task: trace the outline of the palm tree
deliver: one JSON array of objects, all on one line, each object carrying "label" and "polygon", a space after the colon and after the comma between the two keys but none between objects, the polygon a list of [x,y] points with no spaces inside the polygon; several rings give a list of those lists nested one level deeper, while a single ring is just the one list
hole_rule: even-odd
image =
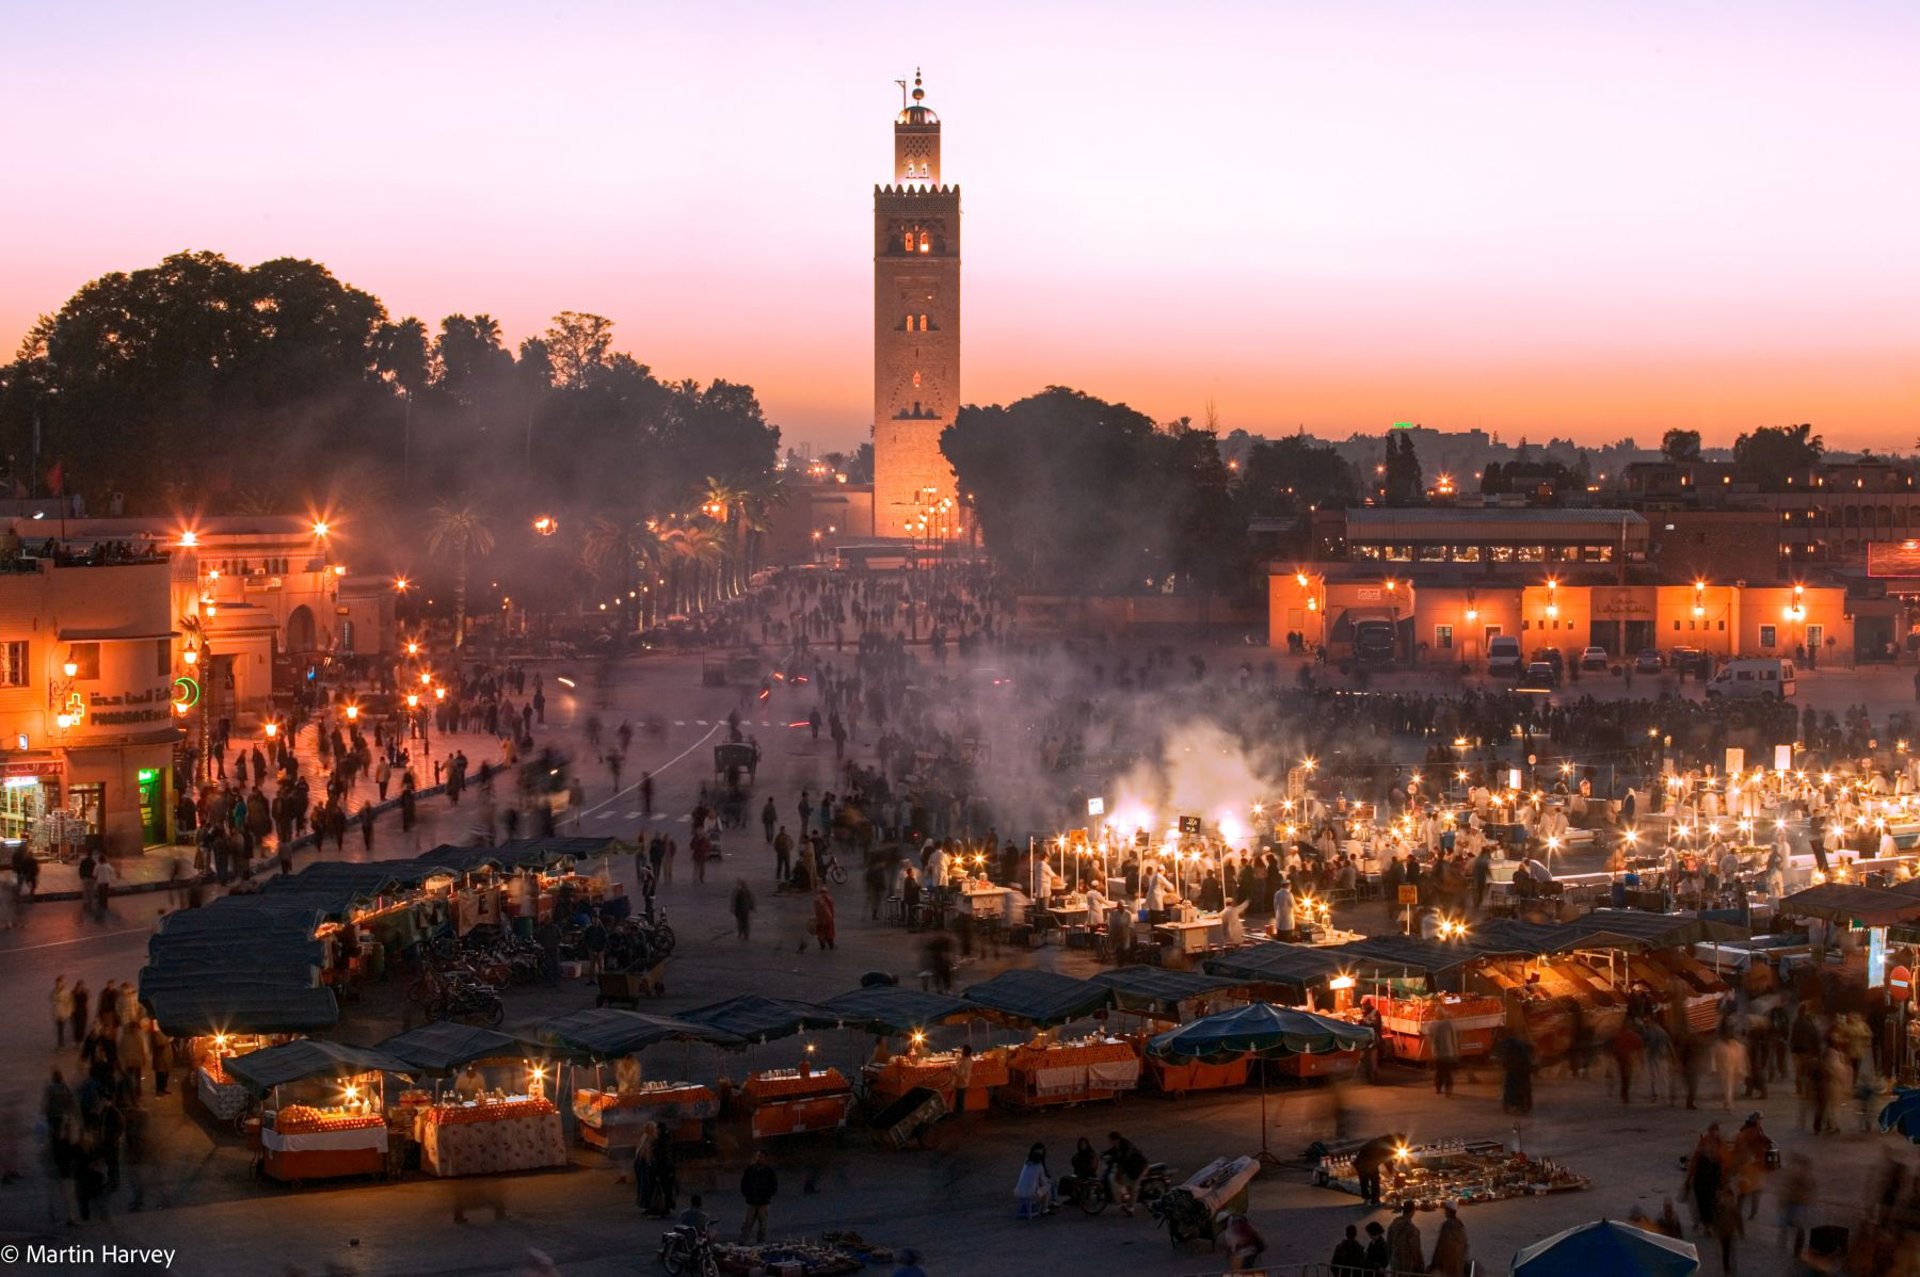
[{"label": "palm tree", "polygon": [[[702,512],[725,530],[729,542],[734,549],[734,563],[744,562],[744,539],[747,534],[746,508],[748,497],[746,489],[708,475],[702,497]],[[739,583],[728,572],[723,580],[724,592],[729,596],[739,593]]]},{"label": "palm tree", "polygon": [[[651,588],[668,556],[667,548],[652,522],[633,519],[615,519],[598,517],[586,528],[581,547],[582,564],[603,581],[610,576],[614,579],[628,631],[642,627],[641,617],[650,617],[655,594]],[[644,601],[635,597],[644,591]]]},{"label": "palm tree", "polygon": [[442,501],[431,509],[427,543],[428,552],[437,556],[446,555],[453,558],[455,567],[454,601],[455,609],[454,646],[456,650],[464,645],[468,561],[470,557],[485,557],[494,546],[493,534],[476,506],[466,501]]},{"label": "palm tree", "polygon": [[[704,605],[702,582],[705,569],[719,566],[724,562],[726,553],[723,543],[710,528],[695,524],[669,529],[663,539],[671,555],[676,610],[695,611]],[[688,589],[688,576],[692,585]]]}]

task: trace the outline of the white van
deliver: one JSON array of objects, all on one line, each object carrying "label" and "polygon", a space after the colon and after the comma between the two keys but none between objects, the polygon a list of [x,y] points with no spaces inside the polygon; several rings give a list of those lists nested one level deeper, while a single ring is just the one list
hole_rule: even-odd
[{"label": "white van", "polygon": [[1795,696],[1795,669],[1791,660],[1780,658],[1742,658],[1729,661],[1717,672],[1706,686],[1707,698],[1785,700]]},{"label": "white van", "polygon": [[1521,644],[1516,636],[1497,635],[1488,640],[1487,655],[1487,671],[1490,676],[1518,677],[1522,671],[1523,665]]}]

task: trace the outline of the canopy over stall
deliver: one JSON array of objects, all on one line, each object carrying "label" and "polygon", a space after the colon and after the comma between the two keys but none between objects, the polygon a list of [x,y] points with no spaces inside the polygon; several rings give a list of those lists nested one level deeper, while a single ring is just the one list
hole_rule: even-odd
[{"label": "canopy over stall", "polygon": [[1309,1054],[1362,1049],[1373,1042],[1372,1030],[1345,1021],[1261,1002],[1204,1017],[1149,1039],[1147,1052],[1162,1058],[1190,1058],[1215,1059],[1246,1053],[1265,1055]]},{"label": "canopy over stall", "polygon": [[382,1041],[376,1049],[406,1063],[421,1073],[448,1074],[470,1063],[523,1057],[536,1048],[521,1039],[496,1030],[445,1020],[427,1024]]},{"label": "canopy over stall", "polygon": [[1891,889],[1829,882],[1817,885],[1785,897],[1779,901],[1778,911],[1784,915],[1818,918],[1843,925],[1856,921],[1865,926],[1888,926],[1920,919],[1920,896]]},{"label": "canopy over stall", "polygon": [[539,1041],[591,1059],[609,1059],[630,1055],[663,1041],[693,1041],[731,1048],[746,1045],[740,1036],[691,1021],[613,1008],[588,1008],[541,1024],[536,1031]]},{"label": "canopy over stall", "polygon": [[1050,1027],[1086,1017],[1111,1005],[1114,991],[1102,984],[1041,970],[1011,969],[966,990],[963,997],[994,1018],[1037,1027]]},{"label": "canopy over stall", "polygon": [[1163,1019],[1180,1019],[1182,1004],[1198,999],[1225,995],[1245,989],[1247,982],[1150,965],[1132,965],[1099,972],[1090,977],[1090,982],[1109,988],[1116,1009]]},{"label": "canopy over stall", "polygon": [[1559,949],[1639,946],[1652,949],[1682,948],[1704,941],[1743,940],[1748,938],[1750,930],[1737,924],[1683,913],[1666,914],[1627,909],[1597,909],[1564,925],[1578,939],[1560,944]]},{"label": "canopy over stall", "polygon": [[832,1028],[840,1024],[837,1017],[815,1005],[796,1000],[771,998],[753,994],[747,994],[683,1012],[680,1019],[734,1035],[746,1041],[761,1041],[789,1036],[804,1029]]},{"label": "canopy over stall", "polygon": [[934,1025],[956,1022],[980,1014],[980,1007],[963,999],[885,985],[877,985],[850,991],[821,1003],[819,1009],[832,1017],[835,1025],[881,1034],[902,1033]]},{"label": "canopy over stall", "polygon": [[407,1062],[378,1049],[358,1048],[318,1040],[304,1039],[234,1057],[223,1062],[226,1072],[258,1097],[280,1085],[315,1078],[348,1076],[377,1072],[411,1076],[415,1070]]},{"label": "canopy over stall", "polygon": [[1203,969],[1212,975],[1272,988],[1288,1001],[1305,1004],[1315,989],[1325,989],[1330,980],[1351,971],[1352,960],[1343,958],[1330,948],[1279,942],[1267,942],[1206,960]]},{"label": "canopy over stall", "polygon": [[1691,1243],[1615,1221],[1601,1220],[1571,1228],[1516,1252],[1511,1265],[1512,1277],[1585,1277],[1603,1273],[1613,1277],[1689,1277],[1700,1269],[1697,1251]]}]

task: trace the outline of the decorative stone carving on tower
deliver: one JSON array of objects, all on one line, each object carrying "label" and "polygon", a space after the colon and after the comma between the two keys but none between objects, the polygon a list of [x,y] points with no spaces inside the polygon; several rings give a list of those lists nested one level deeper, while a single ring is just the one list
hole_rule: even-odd
[{"label": "decorative stone carving on tower", "polygon": [[940,433],[953,422],[960,394],[960,188],[941,185],[940,121],[928,106],[917,69],[908,101],[903,87],[903,108],[894,121],[894,183],[875,187],[874,492],[875,535],[888,538],[953,539],[965,533],[952,470],[939,448]]}]

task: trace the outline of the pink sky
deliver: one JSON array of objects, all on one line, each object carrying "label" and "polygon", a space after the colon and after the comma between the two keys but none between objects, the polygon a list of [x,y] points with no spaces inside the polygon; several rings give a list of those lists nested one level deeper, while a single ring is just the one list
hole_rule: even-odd
[{"label": "pink sky", "polygon": [[1216,408],[1223,427],[1342,435],[1399,420],[1597,441],[1689,425],[1717,444],[1754,425],[1811,420],[1835,446],[1911,447],[1920,430],[1920,181],[1912,156],[1920,108],[1920,8],[1878,3],[1141,4],[1064,2],[1042,5],[543,4],[26,6],[11,13],[0,69],[10,179],[0,210],[0,347],[94,276],[201,247],[250,263],[281,254],[316,258],[402,315],[489,310],[517,342],[563,308],[613,316],[623,344],[663,375],[747,380],[792,441],[844,447],[865,437],[871,410],[871,186],[888,178],[895,79],[921,64],[945,126],[945,176],[966,191],[963,400],[1002,402],[1059,381],[1167,418]]}]

